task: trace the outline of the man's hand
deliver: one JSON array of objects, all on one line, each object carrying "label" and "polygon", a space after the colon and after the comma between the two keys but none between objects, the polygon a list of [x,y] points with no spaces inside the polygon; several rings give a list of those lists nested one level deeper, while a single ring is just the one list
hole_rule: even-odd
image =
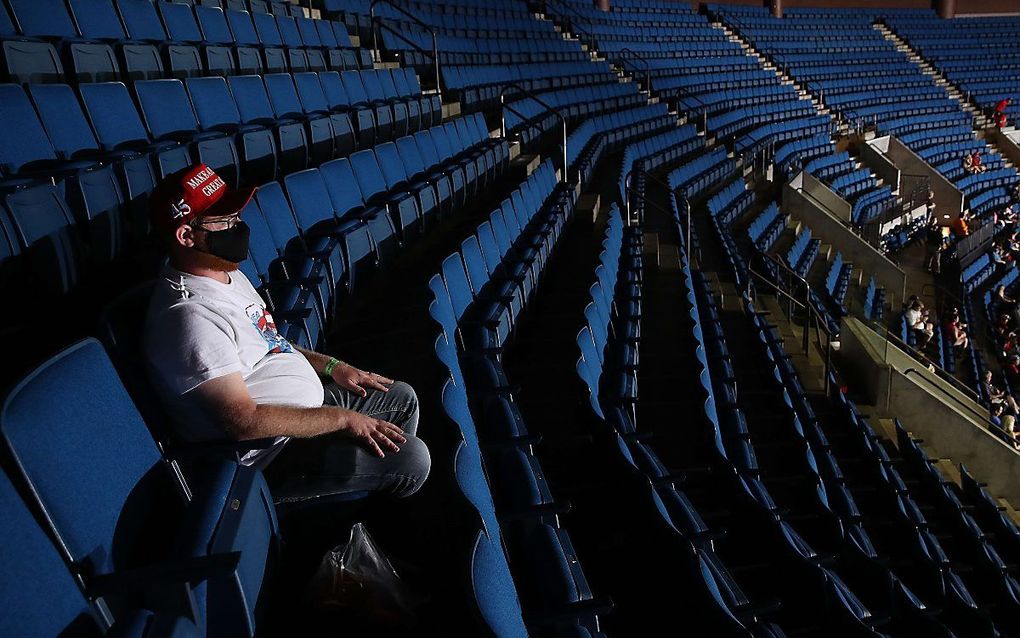
[{"label": "man's hand", "polygon": [[363,397],[367,395],[367,388],[376,389],[386,393],[394,381],[377,374],[364,371],[345,363],[340,363],[333,368],[331,375],[332,379],[339,385],[358,394]]},{"label": "man's hand", "polygon": [[401,429],[394,424],[349,410],[343,410],[342,423],[342,430],[370,452],[381,458],[385,456],[384,449],[395,453],[400,451],[398,444],[406,443],[406,439]]}]

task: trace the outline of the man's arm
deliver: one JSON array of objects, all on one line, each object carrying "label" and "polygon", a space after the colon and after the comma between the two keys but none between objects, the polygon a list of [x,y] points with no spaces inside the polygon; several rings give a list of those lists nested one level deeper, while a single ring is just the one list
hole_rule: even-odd
[{"label": "man's arm", "polygon": [[[395,381],[378,374],[361,370],[345,362],[337,360],[329,375],[337,384],[362,396],[367,396],[366,387],[386,392]],[[318,374],[325,375],[327,366],[333,357],[302,348],[292,344],[294,348],[306,358]]]},{"label": "man's arm", "polygon": [[239,441],[280,436],[308,438],[333,432],[343,432],[379,457],[385,456],[383,450],[399,452],[398,444],[407,442],[401,429],[394,424],[349,410],[331,406],[304,408],[256,403],[251,397],[239,373],[232,373],[203,382],[193,390],[201,403],[223,424],[228,436]]}]

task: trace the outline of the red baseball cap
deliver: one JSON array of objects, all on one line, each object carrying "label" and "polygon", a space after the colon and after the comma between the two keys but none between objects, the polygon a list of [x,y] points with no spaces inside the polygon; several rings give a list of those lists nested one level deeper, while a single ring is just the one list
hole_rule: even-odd
[{"label": "red baseball cap", "polygon": [[252,198],[256,188],[231,189],[224,180],[205,164],[197,164],[169,175],[154,189],[149,202],[150,221],[153,228],[159,232],[172,232],[181,226],[201,217],[230,215],[241,211]]}]

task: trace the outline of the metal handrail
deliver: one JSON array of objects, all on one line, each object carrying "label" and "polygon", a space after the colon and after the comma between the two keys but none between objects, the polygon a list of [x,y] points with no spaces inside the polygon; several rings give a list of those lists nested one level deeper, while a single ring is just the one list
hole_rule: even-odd
[{"label": "metal handrail", "polygon": [[428,52],[404,36],[391,26],[384,24],[381,19],[377,19],[375,12],[376,4],[383,3],[389,5],[431,34],[433,48],[432,55],[435,77],[436,89],[441,97],[442,92],[440,78],[440,66],[438,44],[436,31],[433,27],[390,0],[372,0],[369,8],[370,20],[373,25],[372,31],[373,43],[373,54],[380,52],[378,45],[378,28],[386,28],[399,38],[412,46],[418,51],[428,55]]},{"label": "metal handrail", "polygon": [[619,62],[624,63],[635,64],[623,54],[628,54],[634,59],[644,64],[645,88],[651,95],[652,89],[651,67],[648,59],[639,53],[634,51],[628,47],[623,47],[618,53],[620,57],[618,58]]},{"label": "metal handrail", "polygon": [[[766,253],[759,251],[752,255],[748,263],[748,271],[749,275],[745,290],[750,299],[753,292],[752,277],[756,277],[763,282],[809,311],[809,316],[815,319],[816,336],[819,328],[825,333],[827,340],[831,342],[833,335],[824,316],[811,300],[811,288],[806,279],[780,260]],[[769,280],[766,275],[755,270],[754,265],[756,259],[767,261],[778,267],[783,271],[797,280],[804,287],[804,300],[798,300],[789,292],[784,290],[775,283]],[[809,327],[805,324],[803,351],[808,352]],[[819,344],[821,339],[816,339]]]},{"label": "metal handrail", "polygon": [[943,395],[951,399],[960,406],[972,414],[977,415],[978,420],[986,424],[989,430],[994,432],[998,429],[991,420],[989,416],[984,415],[984,413],[976,410],[973,407],[966,404],[958,398],[950,394],[927,378],[918,370],[914,368],[908,368],[903,372],[904,376],[917,375],[919,379],[926,381],[931,387],[936,389]]},{"label": "metal handrail", "polygon": [[950,374],[935,361],[923,352],[907,343],[897,334],[885,326],[875,321],[860,317],[863,323],[868,325],[887,341],[917,360],[936,369],[934,374],[976,402],[980,402],[978,395],[970,388]]},{"label": "metal handrail", "polygon": [[502,137],[507,138],[507,130],[504,109],[509,110],[523,119],[527,123],[534,122],[536,118],[524,116],[521,112],[506,104],[505,95],[508,89],[515,88],[551,112],[560,120],[562,127],[562,149],[563,173],[565,181],[569,169],[567,147],[567,121],[560,111],[540,98],[534,93],[515,82],[505,82],[502,86],[499,96],[500,106],[500,128]]},{"label": "metal handrail", "polygon": [[[631,187],[632,177],[634,173],[638,173],[658,184],[664,187],[675,197],[677,189],[673,189],[667,182],[653,175],[643,167],[633,164],[631,169],[624,176],[626,206],[627,210],[628,224],[630,216],[630,196],[632,192],[637,193],[646,204],[650,204],[659,210],[667,214],[672,215],[672,211],[665,210],[663,207],[649,200],[645,194],[632,191]],[[691,223],[691,208],[688,201],[687,210],[686,241],[684,254],[689,257],[691,237],[690,225]],[[687,201],[686,196],[683,200]]]}]

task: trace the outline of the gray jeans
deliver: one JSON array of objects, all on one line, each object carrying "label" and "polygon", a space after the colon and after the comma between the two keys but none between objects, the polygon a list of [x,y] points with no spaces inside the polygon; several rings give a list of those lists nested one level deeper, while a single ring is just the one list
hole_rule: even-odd
[{"label": "gray jeans", "polygon": [[397,453],[387,451],[385,458],[380,458],[338,432],[307,439],[290,439],[276,457],[265,467],[265,474],[277,502],[306,500],[329,495],[364,491],[385,493],[400,497],[409,496],[417,491],[427,478],[430,468],[430,456],[427,446],[416,436],[419,414],[418,399],[412,387],[402,382],[393,383],[388,392],[368,389],[366,397],[362,397],[331,382],[326,384],[324,404],[348,409],[392,423],[402,429],[407,440]]}]

